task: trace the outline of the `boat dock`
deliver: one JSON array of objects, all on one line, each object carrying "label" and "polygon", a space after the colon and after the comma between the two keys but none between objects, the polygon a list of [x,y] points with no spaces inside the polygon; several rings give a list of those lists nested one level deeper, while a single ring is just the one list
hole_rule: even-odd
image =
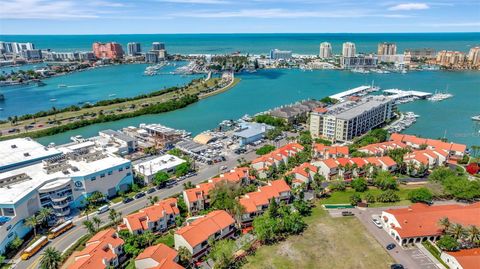
[{"label": "boat dock", "polygon": [[433,95],[432,94],[432,93],[417,91],[412,90],[406,91],[398,89],[389,89],[382,91],[387,94],[392,98],[396,100],[401,99],[410,98],[414,98],[425,99]]},{"label": "boat dock", "polygon": [[380,88],[372,86],[368,86],[364,85],[345,91],[329,96],[330,98],[335,99],[340,101],[344,101],[344,98],[351,96],[360,96],[368,94],[368,93],[378,91]]}]

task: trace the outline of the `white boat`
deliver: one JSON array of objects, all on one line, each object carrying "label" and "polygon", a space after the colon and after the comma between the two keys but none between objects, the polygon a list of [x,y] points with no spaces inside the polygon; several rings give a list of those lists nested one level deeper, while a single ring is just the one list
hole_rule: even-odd
[{"label": "white boat", "polygon": [[58,88],[64,88],[68,86],[65,84],[58,84]]},{"label": "white boat", "polygon": [[476,115],[476,116],[471,117],[471,119],[476,121],[480,121],[480,115]]},{"label": "white boat", "polygon": [[54,98],[53,98],[49,100],[52,102],[56,102],[58,100]]},{"label": "white boat", "polygon": [[112,97],[116,96],[116,94],[110,94],[107,96]]}]

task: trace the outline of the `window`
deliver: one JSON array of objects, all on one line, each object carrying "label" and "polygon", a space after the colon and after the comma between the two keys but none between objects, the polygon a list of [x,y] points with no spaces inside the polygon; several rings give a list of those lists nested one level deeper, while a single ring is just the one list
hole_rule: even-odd
[{"label": "window", "polygon": [[3,215],[6,216],[15,216],[15,212],[13,208],[3,208]]},{"label": "window", "polygon": [[99,177],[104,178],[105,176],[105,174],[103,173],[99,175],[101,176]]},{"label": "window", "polygon": [[123,168],[119,168],[119,170],[117,171],[122,172],[123,170]]},{"label": "window", "polygon": [[91,176],[91,181],[95,181],[96,179],[96,177],[94,175],[92,178]]},{"label": "window", "polygon": [[109,172],[106,174],[111,175],[113,174],[113,171],[107,171]]},{"label": "window", "polygon": [[126,176],[130,176],[131,174],[129,171],[126,175]]},{"label": "window", "polygon": [[130,166],[126,166],[125,168],[126,170],[130,169]]}]

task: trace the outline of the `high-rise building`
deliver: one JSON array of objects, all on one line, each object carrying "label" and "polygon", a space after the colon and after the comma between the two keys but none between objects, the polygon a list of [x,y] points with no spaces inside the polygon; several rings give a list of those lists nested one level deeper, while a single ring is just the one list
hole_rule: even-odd
[{"label": "high-rise building", "polygon": [[478,47],[475,47],[471,48],[468,55],[468,59],[469,63],[473,66],[480,66],[480,47],[476,46]]},{"label": "high-rise building", "polygon": [[145,53],[145,62],[148,63],[157,63],[158,61],[158,53],[154,51],[150,51]]},{"label": "high-rise building", "polygon": [[345,69],[366,68],[372,68],[376,67],[378,63],[378,59],[377,56],[373,55],[357,55],[359,56],[347,57],[341,57],[340,62],[341,67]]},{"label": "high-rise building", "polygon": [[350,42],[345,42],[344,44],[343,42],[342,52],[342,56],[345,57],[354,57],[356,54],[356,48],[354,43]]},{"label": "high-rise building", "polygon": [[412,60],[423,59],[431,59],[435,58],[436,54],[436,52],[434,49],[430,48],[424,48],[422,49],[406,49],[404,53],[405,57],[407,57]]},{"label": "high-rise building", "polygon": [[324,42],[320,44],[319,57],[322,58],[331,58],[332,56],[332,47],[330,43],[328,42]]},{"label": "high-rise building", "polygon": [[286,60],[287,60],[291,58],[292,56],[292,51],[283,51],[276,49],[270,51],[270,59],[277,60],[281,60],[279,59]]},{"label": "high-rise building", "polygon": [[37,49],[33,49],[35,50],[23,50],[21,53],[22,57],[26,59],[27,60],[41,60],[42,58],[42,54],[41,50]]},{"label": "high-rise building", "polygon": [[347,101],[336,104],[325,109],[315,110],[310,114],[309,128],[312,136],[325,138],[334,142],[338,141],[343,142],[350,141],[354,138],[366,133],[370,130],[382,124],[393,117],[393,112],[394,104],[391,98],[383,96],[370,96],[354,101]]},{"label": "high-rise building", "polygon": [[384,43],[378,43],[378,51],[377,55],[395,55],[397,51],[397,48],[395,43],[382,42]]},{"label": "high-rise building", "polygon": [[97,42],[93,43],[93,51],[96,57],[100,59],[119,59],[123,57],[124,52],[120,44],[116,43],[117,42],[103,43],[102,43]]},{"label": "high-rise building", "polygon": [[152,50],[165,50],[165,44],[162,42],[153,42],[152,45]]},{"label": "high-rise building", "polygon": [[127,44],[127,54],[130,56],[135,56],[140,54],[141,52],[141,44],[137,42],[131,42]]},{"label": "high-rise building", "polygon": [[29,50],[33,50],[35,49],[35,45],[34,44],[29,42],[25,43],[13,42],[0,42],[0,51],[3,53],[14,53],[19,54],[23,51]]},{"label": "high-rise building", "polygon": [[465,54],[461,52],[457,51],[453,51],[441,50],[437,55],[436,60],[437,64],[444,66],[451,66],[462,65],[465,61]]}]

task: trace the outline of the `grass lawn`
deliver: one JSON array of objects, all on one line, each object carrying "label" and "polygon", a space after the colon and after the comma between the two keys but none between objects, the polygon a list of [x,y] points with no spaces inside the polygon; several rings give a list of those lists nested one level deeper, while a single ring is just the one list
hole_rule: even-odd
[{"label": "grass lawn", "polygon": [[[409,191],[423,186],[421,185],[400,185],[398,191],[395,192],[400,196],[400,201],[395,203],[379,203],[377,202],[368,206],[372,207],[378,207],[396,205],[409,205],[412,203],[408,199],[408,195]],[[330,197],[325,199],[321,200],[321,204],[350,204],[350,197],[356,192],[352,189],[348,188],[344,191],[336,191],[332,193]],[[377,197],[383,191],[374,187],[369,187],[369,190],[362,193],[359,193],[362,198],[366,193],[370,193]]]},{"label": "grass lawn", "polygon": [[290,237],[286,240],[273,245],[265,246],[260,247],[254,255],[247,257],[247,261],[243,268],[248,269],[278,269],[297,268],[295,269],[323,268],[327,269],[336,268],[353,268],[357,269],[366,268],[388,268],[394,261],[384,249],[365,229],[361,223],[354,217],[332,218],[318,205],[313,211],[312,215],[305,219],[308,227],[302,235]]},{"label": "grass lawn", "polygon": [[173,248],[174,246],[174,236],[172,232],[168,232],[168,233],[160,237],[155,240],[154,245],[161,243],[162,243],[168,246]]}]

